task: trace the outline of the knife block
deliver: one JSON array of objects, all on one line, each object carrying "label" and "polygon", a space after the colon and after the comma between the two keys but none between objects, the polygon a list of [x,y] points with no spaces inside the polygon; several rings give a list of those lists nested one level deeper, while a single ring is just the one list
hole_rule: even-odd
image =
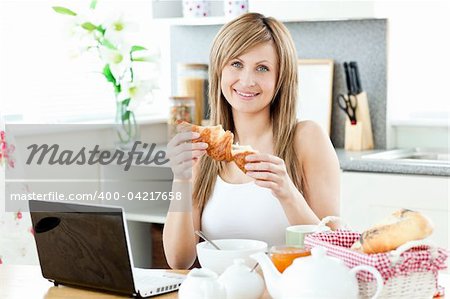
[{"label": "knife block", "polygon": [[357,124],[352,125],[348,118],[345,123],[345,150],[354,151],[359,151],[363,150],[363,142],[362,144],[363,136],[363,123],[359,121],[358,120]]},{"label": "knife block", "polygon": [[362,92],[356,96],[358,101],[358,105],[356,111],[356,117],[357,121],[361,121],[363,125],[362,126],[362,150],[369,150],[374,148],[373,134],[372,130],[370,114],[368,102],[367,93],[366,92]]},{"label": "knife block", "polygon": [[374,148],[373,136],[368,101],[366,92],[362,92],[356,96],[358,103],[357,102],[356,114],[357,124],[353,126],[347,118],[345,128],[345,149],[354,151],[369,150]]}]

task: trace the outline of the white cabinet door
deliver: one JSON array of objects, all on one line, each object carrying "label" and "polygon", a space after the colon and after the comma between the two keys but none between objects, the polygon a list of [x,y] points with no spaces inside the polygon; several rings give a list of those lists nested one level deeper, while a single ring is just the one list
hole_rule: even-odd
[{"label": "white cabinet door", "polygon": [[369,173],[355,172],[343,172],[342,177],[341,200],[341,216],[352,228],[358,231],[362,231],[390,214],[400,208],[415,210],[422,212],[432,220],[435,226],[434,232],[430,239],[439,245],[446,248],[450,248],[449,239],[449,221],[450,217],[449,204],[449,194],[450,178],[446,177],[390,174]]}]

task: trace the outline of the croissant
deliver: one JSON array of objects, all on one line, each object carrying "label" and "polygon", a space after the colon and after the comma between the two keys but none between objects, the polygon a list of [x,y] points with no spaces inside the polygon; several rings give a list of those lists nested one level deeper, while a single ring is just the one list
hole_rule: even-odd
[{"label": "croissant", "polygon": [[199,142],[204,142],[208,144],[207,153],[212,159],[219,161],[225,161],[229,162],[234,161],[239,168],[245,173],[248,171],[244,167],[246,163],[245,156],[256,153],[256,151],[250,146],[245,146],[233,145],[234,135],[231,131],[223,129],[222,125],[212,126],[198,126],[184,121],[179,123],[183,129],[189,129],[194,132],[198,132],[201,136],[192,142],[196,143]]},{"label": "croissant", "polygon": [[247,173],[247,169],[245,169],[245,164],[247,163],[245,159],[247,155],[255,154],[257,152],[250,146],[243,146],[233,145],[232,148],[232,154],[233,160],[238,167],[245,173]]}]

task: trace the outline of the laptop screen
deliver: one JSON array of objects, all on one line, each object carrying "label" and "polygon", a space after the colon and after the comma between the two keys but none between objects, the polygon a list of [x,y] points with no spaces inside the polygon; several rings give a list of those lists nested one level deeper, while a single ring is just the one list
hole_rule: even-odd
[{"label": "laptop screen", "polygon": [[109,206],[85,205],[59,202],[29,201],[31,215],[37,248],[43,276],[58,283],[75,285],[129,294],[134,294],[135,290],[133,281],[131,259],[128,247],[122,209]]}]

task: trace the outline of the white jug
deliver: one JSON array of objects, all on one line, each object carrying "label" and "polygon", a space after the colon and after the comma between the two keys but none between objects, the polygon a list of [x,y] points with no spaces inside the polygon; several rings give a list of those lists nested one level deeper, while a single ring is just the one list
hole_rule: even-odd
[{"label": "white jug", "polygon": [[261,297],[264,291],[264,282],[261,276],[257,273],[249,268],[245,263],[245,259],[235,259],[233,265],[229,266],[225,271],[219,278],[219,282],[223,284],[226,290],[227,299],[257,299]]},{"label": "white jug", "polygon": [[178,299],[226,299],[226,292],[224,287],[218,280],[218,275],[214,272],[208,269],[204,268],[199,269],[195,268],[188,273],[187,277],[180,287],[178,294]]}]

